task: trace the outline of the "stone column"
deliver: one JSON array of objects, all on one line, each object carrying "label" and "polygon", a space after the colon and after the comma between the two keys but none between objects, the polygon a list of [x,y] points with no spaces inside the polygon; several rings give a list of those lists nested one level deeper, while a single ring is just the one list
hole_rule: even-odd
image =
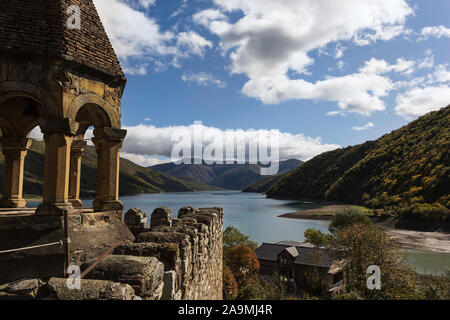
[{"label": "stone column", "polygon": [[100,128],[94,130],[94,138],[92,138],[96,148],[97,154],[97,185],[96,198],[93,203],[93,207],[94,211],[123,210],[123,206],[119,199],[119,167],[120,163],[119,158],[119,152],[126,134],[126,130],[115,129],[111,128]]},{"label": "stone column", "polygon": [[73,138],[65,133],[63,132],[44,132],[45,150],[45,167],[43,191],[43,202],[38,208],[36,213],[41,214],[63,214],[68,211],[72,211],[74,209],[68,199],[69,176],[70,160],[70,151]]},{"label": "stone column", "polygon": [[81,169],[81,165],[82,155],[85,149],[86,145],[86,141],[82,140],[74,140],[71,147],[70,160],[69,185],[69,201],[73,207],[82,207],[82,202],[80,199],[80,189]]},{"label": "stone column", "polygon": [[23,198],[23,186],[24,164],[24,160],[32,141],[30,139],[19,137],[2,137],[0,142],[1,142],[4,158],[3,181],[3,198],[0,202],[0,207],[7,208],[22,208],[26,206],[26,202]]}]

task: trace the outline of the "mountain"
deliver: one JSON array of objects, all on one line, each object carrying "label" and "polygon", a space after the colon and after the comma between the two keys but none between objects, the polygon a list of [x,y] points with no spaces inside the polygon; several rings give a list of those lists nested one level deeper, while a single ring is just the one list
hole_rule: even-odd
[{"label": "mountain", "polygon": [[450,223],[450,105],[437,111],[429,113],[401,128],[383,136],[377,140],[368,142],[355,146],[324,153],[305,163],[297,169],[286,175],[266,192],[269,198],[282,198],[324,200],[360,204],[373,208],[383,208],[388,212],[435,220],[447,218]]},{"label": "mountain", "polygon": [[[178,177],[189,178],[204,183],[226,189],[235,190],[240,190],[250,184],[266,178],[260,174],[261,165],[257,164],[218,164],[208,165],[204,162],[201,164],[183,164],[177,165],[173,163],[169,163],[151,166],[151,169]],[[295,159],[283,161],[279,162],[279,173],[285,173],[291,171],[298,167],[303,162]]]},{"label": "mountain", "polygon": [[[175,192],[217,190],[218,188],[203,184],[192,180],[175,177],[140,166],[126,159],[120,158],[120,164],[119,191],[120,195],[128,195],[146,193]],[[45,147],[43,141],[33,141],[33,142],[25,160],[24,171],[24,195],[41,195],[44,172],[44,157]],[[81,181],[81,190],[80,192],[82,197],[91,197],[95,196],[96,182],[96,169],[97,165],[95,148],[91,146],[87,146],[82,158]],[[0,152],[0,175],[3,173],[3,156]],[[3,181],[0,176],[0,187],[2,187]]]},{"label": "mountain", "polygon": [[282,179],[284,175],[289,173],[285,173],[267,177],[261,180],[255,182],[248,185],[244,188],[243,187],[242,192],[259,193],[264,193],[273,186],[278,183]]}]

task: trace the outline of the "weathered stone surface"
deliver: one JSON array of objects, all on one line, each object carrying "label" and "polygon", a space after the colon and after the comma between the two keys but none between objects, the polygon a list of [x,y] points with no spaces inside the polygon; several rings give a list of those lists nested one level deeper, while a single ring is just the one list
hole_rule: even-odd
[{"label": "weathered stone surface", "polygon": [[171,226],[172,224],[172,213],[169,208],[163,207],[159,207],[161,208],[156,208],[153,212],[151,216],[150,227],[150,229],[152,229],[159,226]]},{"label": "weathered stone surface", "polygon": [[61,278],[51,278],[47,284],[42,290],[43,292],[40,298],[45,299],[68,300],[133,300],[135,296],[135,293],[133,289],[130,285],[126,284],[103,280],[95,280],[85,279],[81,280],[81,289],[79,290],[74,289],[72,290],[67,287],[67,279]]},{"label": "weathered stone surface", "polygon": [[[116,282],[127,283],[135,290],[136,294],[142,297],[152,296],[154,292],[160,285],[163,280],[164,266],[156,257],[141,257],[126,255],[109,255],[93,269],[86,277],[90,279],[99,279],[110,280]],[[82,265],[81,270],[85,269],[95,261],[93,260]]]},{"label": "weathered stone surface", "polygon": [[135,237],[140,233],[145,231],[147,228],[147,216],[145,212],[137,208],[133,208],[131,209],[130,209],[125,213],[124,220],[125,225],[128,227]]},{"label": "weathered stone surface", "polygon": [[164,273],[164,286],[162,295],[161,299],[164,300],[174,300],[175,297],[178,290],[178,286],[177,273],[174,271],[168,271]]},{"label": "weathered stone surface", "polygon": [[[179,248],[179,255],[171,257],[177,259],[175,263],[178,268],[165,268],[165,285],[161,299],[222,299],[222,260],[223,250],[222,246],[223,210],[219,208],[204,208],[193,211],[188,207],[180,209],[179,219],[174,219],[171,226],[166,223],[159,224],[155,223],[151,229],[138,235],[136,244],[128,244],[119,249],[123,252],[137,252],[141,255],[144,251],[148,254],[158,246],[165,244],[171,244]],[[176,275],[176,285],[175,287],[174,274],[169,271],[174,271]],[[175,264],[172,259],[171,264]]]},{"label": "weathered stone surface", "polygon": [[196,212],[194,211],[196,210],[192,207],[190,206],[187,206],[180,208],[178,212],[178,219],[180,219],[184,216],[188,214]]},{"label": "weathered stone surface", "polygon": [[178,244],[174,243],[155,243],[151,242],[137,243],[128,242],[124,244],[117,247],[114,251],[114,255],[130,255],[134,256],[155,257],[164,264],[165,271],[172,270],[180,270],[180,252]]},{"label": "weathered stone surface", "polygon": [[19,280],[8,284],[3,290],[8,293],[14,294],[24,298],[36,298],[38,294],[39,290],[44,284],[43,280],[37,279],[22,279],[24,280]]}]

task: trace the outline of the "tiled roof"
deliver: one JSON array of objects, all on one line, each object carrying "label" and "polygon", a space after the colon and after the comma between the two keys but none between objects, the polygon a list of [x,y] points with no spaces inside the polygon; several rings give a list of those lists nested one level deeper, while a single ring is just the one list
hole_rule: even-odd
[{"label": "tiled roof", "polygon": [[[114,76],[123,76],[123,72],[117,57],[107,36],[92,0],[0,0],[0,50],[34,55],[55,56],[66,59]],[[69,5],[79,5],[81,14],[81,30],[67,28],[67,20],[69,16],[67,9]]]},{"label": "tiled roof", "polygon": [[[303,244],[297,245],[294,247],[297,249],[298,255],[295,259],[295,264],[316,266],[325,267],[329,268],[333,263],[334,259],[330,251],[322,247],[316,247],[306,246]],[[289,245],[285,245],[277,243],[273,244],[269,243],[264,243],[255,250],[258,259],[262,260],[273,261],[277,261],[279,254],[285,249],[293,247]]]}]

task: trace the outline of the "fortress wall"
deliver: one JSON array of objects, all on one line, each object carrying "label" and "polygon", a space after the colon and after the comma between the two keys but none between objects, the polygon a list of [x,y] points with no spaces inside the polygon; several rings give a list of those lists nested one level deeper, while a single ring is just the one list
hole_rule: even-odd
[{"label": "fortress wall", "polygon": [[[189,207],[181,208],[177,219],[172,219],[170,210],[166,208],[159,208],[154,211],[151,218],[151,225],[148,229],[133,223],[128,227],[133,230],[137,237],[134,243],[127,243],[117,248],[113,254],[148,256],[156,257],[164,264],[165,274],[163,295],[159,298],[166,299],[206,300],[211,299],[222,299],[222,264],[223,246],[222,242],[223,232],[223,208],[204,208],[196,210]],[[125,222],[135,221],[142,221],[142,212],[137,209],[131,209],[125,216]],[[140,218],[135,219],[131,217],[135,214]]]}]

